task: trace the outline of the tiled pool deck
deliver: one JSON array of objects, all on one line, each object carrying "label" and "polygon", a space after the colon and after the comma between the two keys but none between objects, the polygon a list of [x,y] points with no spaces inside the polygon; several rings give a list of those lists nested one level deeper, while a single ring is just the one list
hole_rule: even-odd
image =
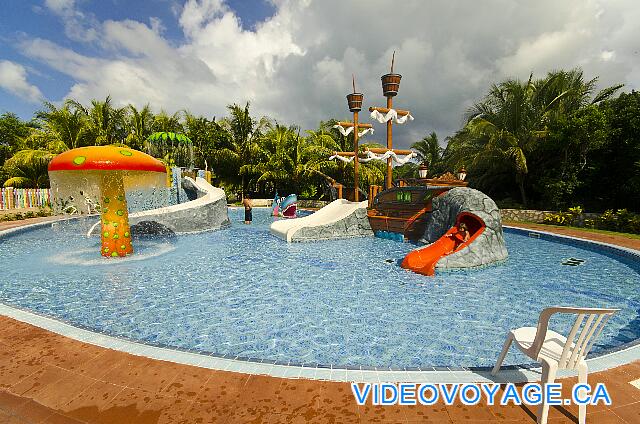
[{"label": "tiled pool deck", "polygon": [[[138,356],[215,370],[262,375],[283,378],[298,378],[342,382],[393,382],[444,383],[511,382],[518,383],[539,381],[541,372],[539,368],[531,365],[504,367],[497,376],[490,376],[490,368],[455,368],[441,367],[422,369],[396,369],[367,367],[346,369],[320,365],[305,365],[278,363],[273,361],[257,362],[245,358],[217,356],[154,346],[109,336],[69,325],[56,320],[0,304],[0,315],[20,321],[81,342]],[[590,372],[595,372],[605,370],[640,360],[640,344],[635,343],[628,347],[588,360]]]},{"label": "tiled pool deck", "polygon": [[[0,422],[173,422],[427,422],[493,422],[497,421],[534,422],[534,412],[526,407],[506,406],[475,406],[359,407],[355,404],[348,382],[414,382],[418,383],[509,382],[535,381],[540,378],[538,369],[514,369],[502,371],[493,379],[486,370],[451,369],[395,371],[383,369],[350,370],[251,362],[159,348],[117,339],[70,326],[48,318],[0,305]],[[630,346],[623,350],[589,360],[590,383],[605,382],[615,403],[610,407],[599,406],[588,408],[594,422],[640,422],[640,390],[628,383],[640,378],[640,346]],[[550,422],[573,422],[576,408],[567,407],[552,410]],[[575,378],[563,380],[567,389]]]},{"label": "tiled pool deck", "polygon": [[[88,344],[0,315],[0,423],[270,423],[309,422],[359,423],[380,422],[422,423],[426,422],[445,423],[535,422],[535,410],[529,407],[444,405],[405,407],[393,406],[387,407],[357,406],[347,382],[320,381],[301,378],[281,378],[207,369],[144,357]],[[613,401],[611,408],[600,405],[588,408],[588,423],[640,423],[640,390],[628,383],[640,377],[640,361],[613,369],[589,374],[589,383],[605,382]],[[570,423],[575,421],[576,408],[572,406],[551,408],[549,423]],[[562,380],[566,395],[575,378]]]}]

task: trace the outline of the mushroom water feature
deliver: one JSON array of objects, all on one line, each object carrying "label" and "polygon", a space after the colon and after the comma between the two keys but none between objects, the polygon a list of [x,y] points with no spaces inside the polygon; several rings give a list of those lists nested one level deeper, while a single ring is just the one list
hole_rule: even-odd
[{"label": "mushroom water feature", "polygon": [[166,168],[162,162],[145,153],[124,147],[112,146],[92,146],[73,149],[60,154],[51,161],[48,168],[53,195],[57,203],[68,201],[74,202],[79,192],[89,203],[91,198],[99,199],[101,218],[101,255],[107,257],[123,257],[133,253],[126,195],[128,190],[158,187],[164,187],[166,179]]}]

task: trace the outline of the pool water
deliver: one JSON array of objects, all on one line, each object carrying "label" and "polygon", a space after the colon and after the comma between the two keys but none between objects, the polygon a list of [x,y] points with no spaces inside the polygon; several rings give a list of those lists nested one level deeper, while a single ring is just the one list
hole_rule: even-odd
[{"label": "pool water", "polygon": [[[288,244],[269,233],[270,209],[254,209],[254,224],[242,225],[243,210],[230,208],[231,227],[223,230],[161,239],[136,239],[136,255],[120,260],[103,259],[99,253],[99,238],[85,238],[93,220],[68,221],[0,238],[0,302],[19,307],[108,334],[153,344],[263,360],[341,366],[415,367],[422,366],[493,366],[509,328],[536,324],[540,310],[555,305],[599,306],[623,308],[608,324],[593,351],[601,351],[640,338],[640,276],[638,266],[624,258],[506,231],[505,236],[510,256],[505,264],[474,271],[439,273],[434,279],[400,269],[399,262],[415,245],[377,238],[367,238]],[[513,348],[505,363],[530,362]],[[568,258],[584,259],[580,266],[561,265]],[[562,330],[570,324],[564,320],[552,321],[552,328]]]}]

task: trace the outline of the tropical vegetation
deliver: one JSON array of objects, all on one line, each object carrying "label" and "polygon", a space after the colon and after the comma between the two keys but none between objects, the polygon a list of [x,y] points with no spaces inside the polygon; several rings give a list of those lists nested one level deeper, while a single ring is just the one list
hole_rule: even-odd
[{"label": "tropical vegetation", "polygon": [[562,210],[579,203],[590,211],[602,211],[610,208],[640,211],[640,196],[634,195],[640,187],[640,93],[634,91],[617,95],[622,85],[611,86],[596,92],[597,79],[585,80],[582,71],[575,69],[570,71],[555,71],[538,80],[531,76],[525,81],[510,79],[492,86],[485,98],[469,109],[464,126],[448,139],[442,161],[449,170],[465,165],[470,184],[496,199],[504,206]]},{"label": "tropical vegetation", "polygon": [[552,225],[581,227],[618,232],[640,234],[640,214],[632,212],[626,209],[619,209],[617,210],[609,209],[600,214],[594,214],[594,216],[589,217],[579,205],[568,209],[567,211],[563,211],[546,215],[543,222]]},{"label": "tropical vegetation", "polygon": [[[328,193],[328,185],[336,180],[346,186],[353,185],[353,165],[328,160],[334,150],[353,150],[353,136],[344,137],[332,127],[335,122],[320,123],[319,129],[302,132],[296,125],[285,126],[265,117],[256,118],[251,115],[249,104],[228,106],[228,116],[219,119],[195,115],[187,111],[179,111],[171,115],[163,111],[153,113],[149,104],[140,109],[132,105],[117,108],[108,96],[104,101],[93,100],[88,108],[74,100],[66,100],[60,107],[48,102],[29,122],[21,121],[15,114],[7,113],[0,116],[0,183],[5,186],[24,187],[44,187],[48,185],[47,165],[53,156],[66,150],[89,145],[124,145],[147,152],[159,158],[169,166],[193,167],[211,170],[217,183],[232,193],[248,193],[270,197],[278,189],[282,194],[295,192],[305,197],[320,197]],[[384,177],[383,164],[364,164],[360,167],[362,185],[381,184]]]},{"label": "tropical vegetation", "polygon": [[[488,193],[503,207],[526,207],[550,210],[564,210],[576,204],[591,212],[610,210],[640,211],[640,92],[621,92],[621,84],[597,90],[597,78],[587,79],[579,69],[554,71],[540,77],[530,76],[524,80],[512,78],[496,83],[465,114],[462,127],[442,141],[434,131],[410,145],[418,155],[416,161],[394,168],[394,178],[415,178],[420,162],[428,165],[430,177],[466,167],[470,186]],[[171,114],[162,110],[155,112],[150,104],[140,108],[133,105],[119,107],[108,97],[85,105],[70,99],[57,106],[46,102],[30,121],[24,121],[11,113],[0,114],[0,184],[24,187],[47,186],[46,164],[54,154],[80,146],[118,144],[149,152],[169,164],[212,170],[216,183],[231,193],[249,193],[270,198],[277,189],[282,194],[294,192],[303,197],[318,198],[327,196],[329,183],[338,181],[348,187],[353,185],[353,164],[329,159],[334,151],[350,151],[353,147],[353,137],[345,137],[333,128],[335,121],[320,122],[315,129],[303,129],[298,126],[251,115],[250,104],[228,105],[226,117],[197,116],[184,109]],[[383,162],[372,161],[361,164],[360,185],[364,190],[371,184],[383,185],[385,175]]]}]

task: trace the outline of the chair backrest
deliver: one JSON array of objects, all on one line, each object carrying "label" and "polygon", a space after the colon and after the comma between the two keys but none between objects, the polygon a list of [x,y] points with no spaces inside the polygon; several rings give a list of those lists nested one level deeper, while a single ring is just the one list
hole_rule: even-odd
[{"label": "chair backrest", "polygon": [[535,356],[537,357],[545,340],[549,321],[552,315],[557,313],[572,314],[577,314],[575,322],[566,338],[566,342],[558,362],[558,368],[563,369],[575,369],[581,360],[588,354],[597,338],[610,318],[618,309],[593,308],[555,307],[551,307],[543,310],[540,315],[536,335],[531,349]]}]

